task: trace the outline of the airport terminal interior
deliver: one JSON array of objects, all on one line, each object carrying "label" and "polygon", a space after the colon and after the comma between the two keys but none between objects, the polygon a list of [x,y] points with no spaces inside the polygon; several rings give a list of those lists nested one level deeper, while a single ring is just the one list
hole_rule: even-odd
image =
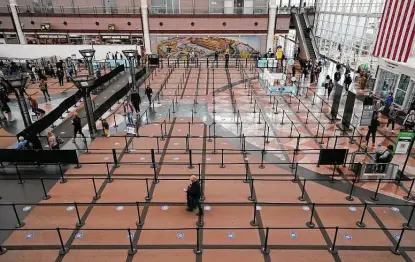
[{"label": "airport terminal interior", "polygon": [[0,0],[0,262],[69,262],[74,261],[107,262],[176,262],[307,262],[388,262],[415,261],[415,0],[53,0]]}]

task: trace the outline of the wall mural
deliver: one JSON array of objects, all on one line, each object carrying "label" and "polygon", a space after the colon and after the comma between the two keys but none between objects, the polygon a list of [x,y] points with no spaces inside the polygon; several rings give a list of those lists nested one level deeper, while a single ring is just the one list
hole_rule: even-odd
[{"label": "wall mural", "polygon": [[157,54],[162,57],[167,57],[169,46],[171,50],[170,55],[174,57],[184,57],[189,53],[193,51],[195,53],[200,57],[213,57],[215,52],[218,51],[221,58],[228,51],[231,57],[237,57],[250,58],[254,53],[258,53],[260,49],[261,37],[257,36],[235,37],[188,37],[184,36],[182,37],[157,37]]}]

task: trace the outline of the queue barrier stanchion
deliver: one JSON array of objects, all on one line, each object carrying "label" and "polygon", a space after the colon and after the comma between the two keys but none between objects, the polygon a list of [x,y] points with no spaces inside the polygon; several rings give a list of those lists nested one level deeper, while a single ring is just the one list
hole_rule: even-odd
[{"label": "queue barrier stanchion", "polygon": [[399,249],[401,241],[402,241],[404,233],[406,229],[404,228],[402,228],[401,233],[398,240],[396,245],[395,247],[391,249],[391,252],[396,255],[401,255],[401,253]]},{"label": "queue barrier stanchion", "polygon": [[261,153],[261,164],[259,166],[260,169],[264,169],[265,168],[264,164],[264,160],[265,150],[262,150]]},{"label": "queue barrier stanchion", "polygon": [[266,227],[265,238],[263,247],[261,248],[261,252],[264,254],[268,254],[270,253],[270,249],[268,247],[268,243],[269,231],[269,227]]},{"label": "queue barrier stanchion", "polygon": [[360,228],[364,228],[366,226],[363,220],[364,220],[364,219],[366,212],[368,204],[366,203],[364,203],[364,207],[361,218],[360,220],[356,222],[356,225]]},{"label": "queue barrier stanchion", "polygon": [[250,196],[248,198],[249,201],[254,201],[255,199],[253,193],[254,195],[254,178],[250,179]]},{"label": "queue barrier stanchion", "polygon": [[196,254],[200,254],[202,253],[202,249],[200,245],[201,240],[200,237],[200,227],[197,227],[196,230],[196,236],[197,234],[196,241],[196,248],[192,251]]},{"label": "queue barrier stanchion", "polygon": [[47,200],[51,198],[51,197],[48,193],[47,195],[47,191],[44,183],[43,177],[40,177],[40,180],[42,188],[44,195],[42,199],[45,200]]},{"label": "queue barrier stanchion", "polygon": [[156,164],[155,159],[155,154],[154,149],[151,149],[151,159],[152,163],[151,166],[153,169],[154,176],[153,183],[154,184],[156,184],[160,182],[158,179],[157,174]]},{"label": "queue barrier stanchion", "polygon": [[411,223],[411,221],[415,211],[415,203],[412,207],[412,209],[409,217],[406,223],[403,224],[403,228],[408,229],[412,229],[413,227]]},{"label": "queue barrier stanchion", "polygon": [[101,196],[100,195],[97,190],[96,186],[95,179],[94,177],[91,178],[94,190],[94,194],[93,199],[96,200],[100,199]]},{"label": "queue barrier stanchion", "polygon": [[60,178],[60,183],[66,183],[67,181],[67,180],[64,176],[64,175],[61,163],[59,162],[58,164],[60,172],[61,180]]},{"label": "queue barrier stanchion", "polygon": [[106,161],[107,176],[107,181],[108,183],[112,183],[113,182],[113,178],[111,176],[111,172],[109,167],[109,163],[107,162]]},{"label": "queue barrier stanchion", "polygon": [[298,167],[298,161],[295,166],[294,177],[292,181],[293,183],[297,183],[298,179],[297,177]]},{"label": "queue barrier stanchion", "polygon": [[138,221],[136,223],[137,226],[143,226],[144,222],[141,217],[139,202],[136,202],[137,213]]},{"label": "queue barrier stanchion", "polygon": [[251,226],[258,226],[258,222],[256,216],[257,207],[257,203],[255,200],[254,205],[254,210],[253,219],[250,223]]},{"label": "queue barrier stanchion", "polygon": [[245,180],[244,178],[243,183],[247,183],[249,182],[248,177],[249,163],[250,162],[245,162]]},{"label": "queue barrier stanchion", "polygon": [[335,172],[337,167],[337,165],[334,165],[333,168],[333,170],[331,178],[329,181],[331,183],[335,183],[334,176],[335,176]]},{"label": "queue barrier stanchion", "polygon": [[306,226],[310,228],[314,228],[315,226],[314,221],[313,223],[313,218],[315,210],[315,203],[312,203],[312,206],[311,213],[309,221],[306,222]]},{"label": "queue barrier stanchion", "polygon": [[414,186],[415,180],[415,179],[412,179],[411,185],[408,191],[408,194],[402,198],[404,198],[404,199],[409,201],[411,198],[411,192]]},{"label": "queue barrier stanchion", "polygon": [[118,160],[117,159],[116,150],[114,149],[112,149],[113,161],[114,165],[113,166],[114,168],[118,168],[119,166]]},{"label": "queue barrier stanchion", "polygon": [[128,231],[128,235],[130,246],[128,251],[128,255],[131,256],[135,255],[138,252],[136,251],[138,250],[134,249],[132,236],[131,231],[131,229],[129,228],[126,230]]},{"label": "queue barrier stanchion", "polygon": [[78,220],[76,224],[77,229],[78,228],[82,227],[85,223],[85,222],[81,220],[83,219],[81,219],[78,207],[78,205],[75,201],[74,204],[74,206],[76,211],[77,219]]},{"label": "queue barrier stanchion", "polygon": [[220,168],[225,168],[224,161],[224,149],[221,149],[221,163]]},{"label": "queue barrier stanchion", "polygon": [[149,201],[149,200],[153,199],[152,198],[150,194],[149,186],[148,182],[148,178],[145,178],[146,188],[146,195],[145,200]]},{"label": "queue barrier stanchion", "polygon": [[192,150],[190,149],[188,150],[189,160],[189,164],[188,168],[191,169],[195,168],[194,167],[192,161]]},{"label": "queue barrier stanchion", "polygon": [[[199,210],[198,214],[196,215],[198,215],[198,219],[196,223],[196,225],[198,228],[203,227],[204,223],[202,218],[203,208],[201,204],[199,202],[199,205],[202,210]],[[197,200],[200,201],[200,200],[201,199]]]},{"label": "queue barrier stanchion", "polygon": [[21,221],[19,215],[18,215],[16,207],[14,203],[12,205],[13,211],[14,211],[17,222],[17,225],[16,223],[15,228],[21,228],[25,226],[25,222]]},{"label": "queue barrier stanchion", "polygon": [[329,252],[332,254],[337,254],[336,244],[337,238],[339,228],[337,225],[335,229],[334,239],[332,245],[329,249]]},{"label": "queue barrier stanchion", "polygon": [[352,184],[351,189],[348,196],[345,197],[345,199],[349,201],[353,201],[354,200],[353,196],[352,196],[356,181],[356,179],[353,179],[353,183]]},{"label": "queue barrier stanchion", "polygon": [[308,180],[304,179],[303,182],[303,184],[301,192],[301,196],[297,198],[299,199],[298,200],[302,201],[306,201],[305,200],[304,196],[305,194],[306,181]]},{"label": "queue barrier stanchion", "polygon": [[378,197],[377,197],[380,186],[382,179],[381,177],[378,181],[377,187],[374,195],[372,197],[371,195],[371,199],[374,201],[378,201],[379,200]]},{"label": "queue barrier stanchion", "polygon": [[65,255],[67,252],[68,254],[69,248],[66,248],[64,244],[60,230],[59,226],[58,228],[56,228],[58,235],[60,243],[59,255]]},{"label": "queue barrier stanchion", "polygon": [[24,184],[25,183],[24,179],[23,181],[19,170],[17,164],[13,164],[15,165],[16,172],[18,176],[19,181],[18,184]]}]

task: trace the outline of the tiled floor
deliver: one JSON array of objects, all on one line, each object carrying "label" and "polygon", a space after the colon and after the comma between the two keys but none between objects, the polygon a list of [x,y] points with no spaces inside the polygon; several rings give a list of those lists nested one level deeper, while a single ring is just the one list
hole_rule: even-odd
[{"label": "tiled floor", "polygon": [[[412,211],[414,202],[402,200],[411,185],[407,181],[401,186],[390,183],[380,183],[377,203],[371,199],[377,188],[377,182],[359,182],[352,186],[353,173],[348,167],[316,166],[320,148],[347,148],[350,153],[363,149],[358,140],[350,145],[348,137],[342,137],[321,111],[319,97],[312,106],[313,94],[324,92],[318,85],[309,90],[306,97],[297,98],[286,95],[270,99],[255,78],[256,73],[248,68],[236,69],[176,68],[168,79],[160,100],[148,116],[142,111],[144,119],[139,130],[140,137],[123,137],[123,116],[117,130],[112,126],[113,137],[97,138],[89,145],[90,153],[81,155],[82,168],[70,168],[64,175],[68,179],[68,183],[58,183],[49,191],[51,199],[42,201],[40,206],[31,205],[31,211],[23,210],[28,204],[16,205],[18,213],[31,212],[24,218],[25,226],[20,230],[16,230],[2,245],[10,250],[0,257],[0,261],[214,261],[407,261],[414,257],[415,235],[413,231],[406,230],[400,243],[401,256],[394,255],[388,250],[395,248],[404,224]],[[185,192],[190,174],[203,179],[204,215],[199,217],[185,210]],[[155,94],[168,74],[163,69],[151,83]],[[394,138],[379,132],[378,141],[386,146]],[[57,256],[61,247],[58,231],[68,252],[65,256]],[[410,158],[407,170],[409,176],[414,176],[414,158]],[[253,97],[245,85],[243,71],[252,83]],[[138,251],[133,257],[126,254],[132,248]],[[362,220],[367,227],[359,228],[355,223]],[[82,228],[74,229],[79,220],[85,223]],[[115,149],[115,155],[119,168],[115,165],[111,149]],[[339,253],[331,254],[328,250],[333,246]],[[350,191],[354,201],[345,200]],[[265,246],[269,254],[260,253]],[[397,163],[401,163],[401,156],[396,156]],[[194,249],[203,251],[195,256]]]}]

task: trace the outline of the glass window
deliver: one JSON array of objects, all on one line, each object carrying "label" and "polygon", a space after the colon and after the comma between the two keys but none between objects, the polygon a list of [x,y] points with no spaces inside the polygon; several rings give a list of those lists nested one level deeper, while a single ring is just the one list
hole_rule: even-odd
[{"label": "glass window", "polygon": [[385,70],[381,69],[379,75],[378,81],[377,94],[381,97],[379,98],[385,99],[390,91],[393,93],[396,83],[398,79],[399,75]]}]

